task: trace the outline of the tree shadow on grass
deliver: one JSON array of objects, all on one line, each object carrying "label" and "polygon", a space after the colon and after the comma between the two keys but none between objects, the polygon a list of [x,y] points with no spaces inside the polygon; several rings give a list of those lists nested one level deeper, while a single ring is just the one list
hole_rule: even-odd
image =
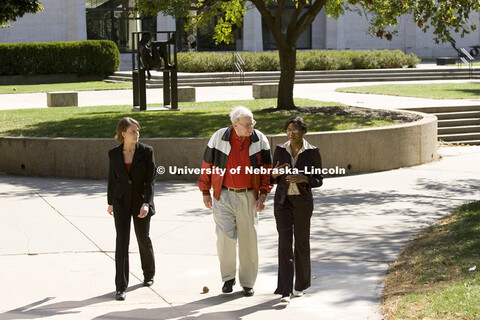
[{"label": "tree shadow on grass", "polygon": [[[140,136],[146,138],[169,137],[210,137],[216,130],[231,125],[228,114],[208,112],[137,112],[110,111],[106,112],[93,112],[77,113],[72,118],[49,120],[26,125],[21,128],[6,130],[1,134],[9,136],[42,137],[112,138],[115,134],[115,128],[119,120],[124,117],[131,117],[137,120],[141,126]],[[349,125],[353,128],[368,127],[374,124],[370,118],[323,115],[307,114],[302,115],[309,125],[309,131],[316,132],[337,130],[341,126]],[[254,115],[257,121],[256,128],[266,134],[280,134],[284,132],[284,123],[290,117],[290,113],[272,113],[265,111],[256,111]]]},{"label": "tree shadow on grass", "polygon": [[25,126],[24,128],[14,129],[4,131],[3,135],[14,136],[37,137],[68,137],[91,138],[112,138],[115,134],[115,129],[119,120],[124,117],[132,117],[140,123],[141,128],[140,133],[141,137],[147,138],[164,137],[188,137],[209,136],[219,128],[218,123],[224,123],[224,126],[229,126],[229,119],[225,115],[207,114],[181,114],[172,112],[126,113],[117,112],[119,113],[98,113],[95,117],[88,113],[83,117],[77,117],[61,120],[57,120],[45,121]]},{"label": "tree shadow on grass", "polygon": [[[454,89],[445,89],[448,91],[453,92],[457,92],[461,93],[461,95],[457,97],[451,98],[454,99],[480,99],[480,89],[468,89],[452,88]],[[479,83],[479,88],[480,88],[480,84]]]}]

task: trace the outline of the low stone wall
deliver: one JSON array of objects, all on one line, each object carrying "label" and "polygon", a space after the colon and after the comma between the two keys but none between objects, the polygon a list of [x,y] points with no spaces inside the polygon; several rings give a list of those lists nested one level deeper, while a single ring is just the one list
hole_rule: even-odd
[{"label": "low stone wall", "polygon": [[279,85],[278,83],[256,83],[252,84],[252,95],[254,99],[264,99],[277,98]]},{"label": "low stone wall", "polygon": [[196,88],[194,87],[188,86],[184,86],[182,87],[178,87],[178,102],[195,102],[196,100]]},{"label": "low stone wall", "polygon": [[[320,148],[324,168],[344,168],[346,174],[374,172],[417,165],[429,162],[437,159],[437,118],[432,115],[422,114],[423,119],[415,122],[378,128],[314,133],[308,133],[305,137],[310,143]],[[7,137],[3,136],[0,140],[0,149],[2,153],[0,160],[0,172],[16,175],[95,179],[106,179],[108,172],[108,150],[118,144],[112,139],[45,138]],[[154,148],[156,164],[165,168],[165,173],[157,176],[159,180],[194,180],[198,178],[198,174],[179,173],[179,169],[190,170],[201,168],[203,153],[210,138],[153,138],[140,140]],[[286,135],[268,135],[273,152],[275,146],[286,141]]]},{"label": "low stone wall", "polygon": [[57,107],[74,106],[78,106],[78,92],[72,91],[58,91],[56,92],[48,92],[46,93],[47,97],[47,106],[50,107]]}]

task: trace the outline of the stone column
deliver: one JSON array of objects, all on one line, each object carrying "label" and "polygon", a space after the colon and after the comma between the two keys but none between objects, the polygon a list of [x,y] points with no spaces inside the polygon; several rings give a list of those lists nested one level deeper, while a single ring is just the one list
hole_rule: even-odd
[{"label": "stone column", "polygon": [[176,24],[175,20],[176,19],[171,16],[164,15],[163,13],[159,13],[157,16],[157,31],[176,31]]},{"label": "stone column", "polygon": [[259,52],[263,51],[263,43],[262,22],[262,18],[260,13],[252,3],[248,1],[247,8],[248,8],[244,17],[243,28],[243,51]]},{"label": "stone column", "polygon": [[327,19],[326,14],[324,9],[322,9],[322,10],[317,16],[313,22],[312,25],[312,49],[325,49],[326,47],[326,33],[327,33],[326,29],[327,23],[326,24]]},{"label": "stone column", "polygon": [[66,23],[66,37],[67,41],[87,40],[86,23],[86,17],[85,0],[69,0],[65,1],[66,17],[65,21]]},{"label": "stone column", "polygon": [[325,26],[325,49],[331,49],[335,50],[338,49],[338,35],[339,31],[338,28],[339,22],[337,19],[333,18],[328,18],[327,16]]}]

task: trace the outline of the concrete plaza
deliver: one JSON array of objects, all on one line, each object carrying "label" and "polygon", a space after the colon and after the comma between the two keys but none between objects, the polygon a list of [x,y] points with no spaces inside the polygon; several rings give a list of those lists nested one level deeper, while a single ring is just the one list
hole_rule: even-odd
[{"label": "concrete plaza", "polygon": [[[106,212],[106,181],[77,180],[0,175],[0,284],[0,320],[45,318],[50,319],[292,319],[350,320],[381,319],[378,309],[383,279],[389,263],[394,261],[402,249],[413,236],[464,202],[480,199],[480,147],[443,147],[439,149],[440,160],[419,166],[382,172],[325,179],[323,187],[314,190],[315,204],[311,235],[313,279],[312,286],[302,298],[293,298],[289,305],[279,303],[279,296],[275,295],[277,264],[277,237],[273,212],[273,196],[268,196],[266,209],[260,213],[259,235],[260,269],[253,297],[244,297],[239,286],[234,286],[234,294],[223,294],[215,243],[214,225],[211,212],[204,208],[196,183],[181,181],[157,182],[155,196],[157,214],[152,220],[151,235],[154,245],[157,267],[155,283],[151,288],[141,287],[142,275],[136,242],[132,236],[130,262],[131,277],[126,301],[114,301],[114,257],[115,233],[113,219]],[[377,105],[400,107],[402,103],[423,103],[416,99],[353,95],[335,101],[350,103],[350,99],[369,107],[377,107],[373,99],[380,99]],[[327,101],[341,96],[317,98],[329,85],[304,85],[306,97]],[[237,95],[245,97],[248,87],[237,89],[244,94],[239,94],[234,87],[209,88],[217,97]],[[2,95],[0,109],[9,109]],[[204,285],[209,288],[209,293],[202,293]],[[32,102],[31,107],[42,107]],[[428,100],[424,103],[442,103]]]}]

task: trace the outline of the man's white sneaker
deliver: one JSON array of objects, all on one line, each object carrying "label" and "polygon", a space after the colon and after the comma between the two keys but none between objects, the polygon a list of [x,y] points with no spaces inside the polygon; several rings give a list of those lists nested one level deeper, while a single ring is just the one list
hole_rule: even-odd
[{"label": "man's white sneaker", "polygon": [[286,295],[288,296],[282,296],[282,298],[280,300],[281,303],[290,303],[290,295]]},{"label": "man's white sneaker", "polygon": [[304,292],[303,291],[299,291],[295,290],[294,292],[294,296],[296,297],[300,297],[304,295]]}]

